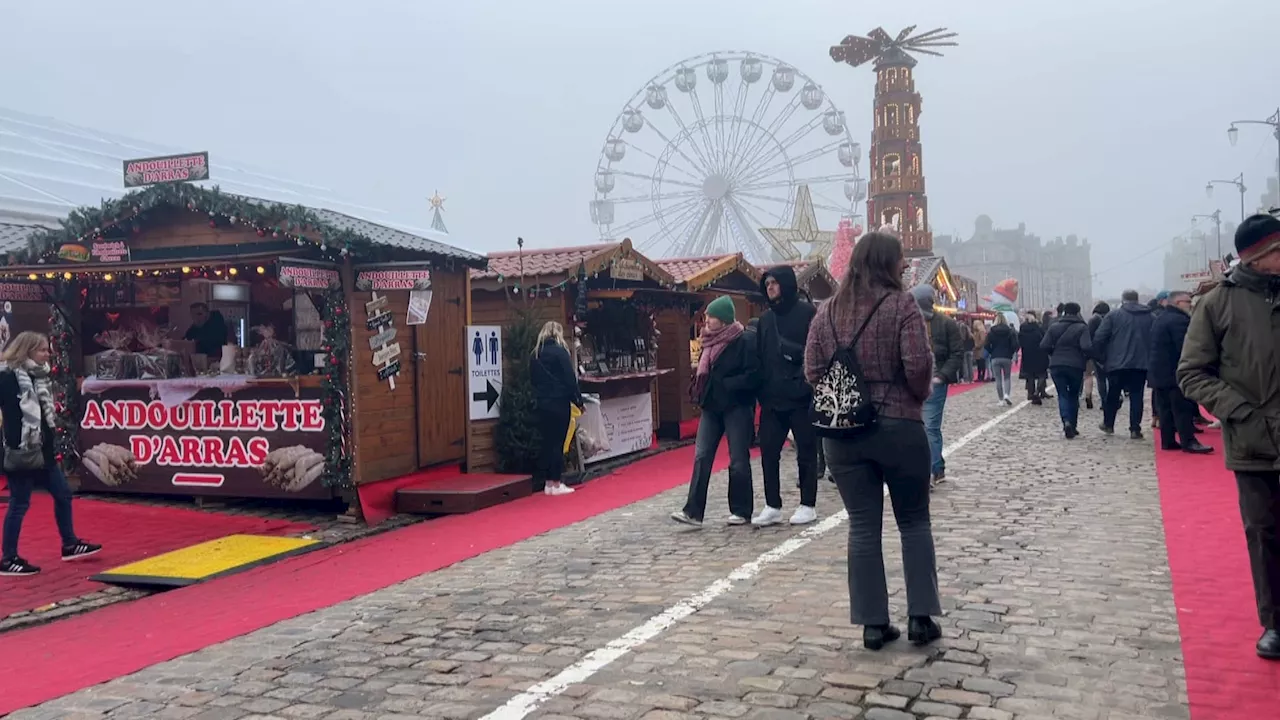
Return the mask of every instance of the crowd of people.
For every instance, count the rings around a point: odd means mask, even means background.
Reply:
[[[1276,527],[1280,506],[1280,385],[1275,354],[1280,348],[1280,219],[1260,214],[1242,224],[1235,240],[1241,263],[1195,307],[1190,292],[1166,291],[1144,305],[1135,290],[1125,290],[1118,309],[1099,302],[1087,318],[1078,302],[1063,302],[1053,312],[1029,313],[1016,330],[1004,315],[964,326],[935,308],[933,287],[903,288],[903,247],[891,233],[872,232],[859,240],[836,295],[816,308],[799,295],[794,274],[787,266],[768,271],[761,284],[770,308],[748,327],[738,321],[728,296],[709,303],[692,398],[703,409],[687,503],[670,517],[685,525],[702,526],[713,459],[723,436],[729,437],[729,525],[770,525],[781,522],[780,454],[789,433],[796,450],[801,501],[789,522],[800,525],[816,520],[816,487],[823,466],[831,473],[849,517],[848,574],[852,624],[864,626],[864,646],[875,650],[901,637],[890,616],[881,537],[886,487],[902,541],[910,642],[927,645],[941,635],[935,617],[941,613],[929,505],[931,488],[946,480],[941,422],[950,384],[992,381],[999,404],[1013,407],[1012,374],[1016,365],[1030,405],[1056,398],[1064,438],[1079,437],[1081,402],[1092,411],[1096,388],[1102,415],[1099,431],[1111,436],[1127,397],[1129,438],[1142,440],[1147,386],[1152,389],[1153,418],[1162,450],[1206,455],[1214,451],[1196,437],[1209,422],[1198,409],[1205,406],[1224,430],[1227,467],[1236,473],[1263,634],[1256,646],[1261,657],[1280,660],[1280,548]],[[757,402],[766,507],[756,516],[749,455]]]

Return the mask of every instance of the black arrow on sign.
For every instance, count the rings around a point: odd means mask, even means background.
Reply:
[[[486,391],[473,393],[473,402],[486,402],[486,412],[493,408],[500,398],[500,394],[488,380],[485,381]]]

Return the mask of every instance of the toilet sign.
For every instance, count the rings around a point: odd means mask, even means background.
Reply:
[[[499,415],[499,404],[503,380],[501,326],[466,326],[464,349],[468,359],[468,403],[470,420],[496,419]]]

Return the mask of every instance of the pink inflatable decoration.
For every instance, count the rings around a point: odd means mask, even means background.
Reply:
[[[854,225],[849,218],[842,218],[839,223],[834,238],[828,260],[827,267],[838,283],[843,278],[849,264],[854,244],[863,231],[861,225]]]

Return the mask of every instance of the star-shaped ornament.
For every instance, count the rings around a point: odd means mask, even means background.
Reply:
[[[826,257],[829,253],[835,237],[835,231],[826,231],[819,229],[810,191],[807,185],[799,185],[797,191],[793,221],[790,228],[761,228],[760,232],[783,260],[798,260],[802,257],[797,245],[807,244],[809,257]]]

